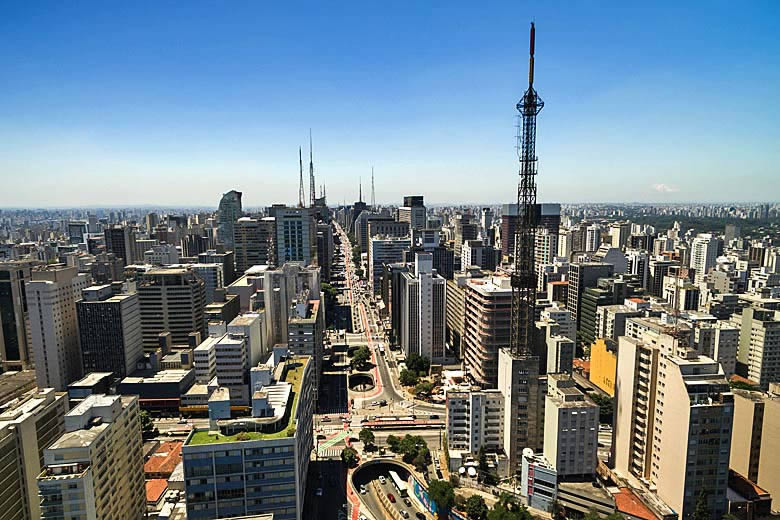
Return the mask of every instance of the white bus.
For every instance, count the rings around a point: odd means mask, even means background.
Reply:
[[[389,470],[389,475],[393,483],[397,489],[401,497],[407,497],[407,484],[399,476],[394,470]]]

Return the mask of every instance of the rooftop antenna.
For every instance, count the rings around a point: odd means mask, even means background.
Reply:
[[[374,183],[374,169],[372,165],[371,182],[371,205],[372,209],[376,208],[375,194]]]
[[[310,161],[309,165],[310,189],[310,207],[314,207],[315,203],[316,196],[315,189],[315,179],[313,161],[312,135],[311,128],[310,127]]]
[[[301,208],[305,207],[305,200],[303,178],[302,155],[302,150],[299,146],[299,167],[300,171],[299,190],[299,198],[298,207]]]
[[[362,177],[359,177],[359,202],[362,202]]]

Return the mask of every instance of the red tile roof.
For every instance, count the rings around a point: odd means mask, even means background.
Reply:
[[[181,454],[181,450],[183,443],[179,441],[162,443],[147,461],[144,466],[144,473],[156,476],[170,476],[176,467],[182,460]]]
[[[759,383],[736,374],[734,374],[728,379],[732,382],[739,382],[747,384],[754,386],[759,386]]]
[[[618,493],[614,495],[617,511],[633,517],[648,520],[658,520],[658,517],[646,506],[642,502],[631,490],[630,488],[625,487],[620,489]]]
[[[151,480],[147,480],[145,483],[146,489],[146,499],[148,503],[157,503],[168,488],[168,483],[166,479],[155,479]]]

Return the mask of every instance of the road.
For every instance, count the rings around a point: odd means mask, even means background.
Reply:
[[[366,467],[353,475],[353,481],[357,489],[365,488],[366,493],[360,492],[360,500],[376,519],[386,518],[386,504],[396,510],[409,519],[427,519],[432,518],[412,496],[402,497],[389,476],[389,466],[380,464]],[[405,470],[395,468],[402,480],[409,476]],[[382,493],[387,500],[380,500],[378,493]],[[379,481],[380,474],[384,479],[384,484]],[[393,501],[389,500],[389,495],[393,496]]]

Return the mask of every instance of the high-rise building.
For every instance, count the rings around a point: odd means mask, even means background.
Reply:
[[[15,368],[22,369],[32,365],[31,352],[26,329],[27,315],[27,302],[25,290],[25,284],[31,280],[31,270],[34,264],[28,261],[0,262],[0,367],[6,369]]]
[[[275,235],[276,265],[293,262],[307,266],[313,263],[316,253],[316,224],[312,216],[312,208],[292,208],[279,205],[275,205],[268,209],[270,216],[275,218],[276,236]]]
[[[476,391],[465,391],[449,390],[446,395],[446,407],[447,411],[446,426],[447,449],[450,453],[450,469],[456,471],[465,461],[466,455],[476,457],[481,448],[489,452],[499,452],[503,451],[504,419],[504,397],[498,389]],[[458,459],[458,464],[453,464],[453,459]]]
[[[592,476],[598,463],[599,406],[579,390],[570,375],[560,374],[549,374],[547,380],[547,394],[545,399],[544,422],[544,456],[555,467],[558,477]]]
[[[411,229],[423,229],[427,227],[426,214],[426,209],[424,205],[424,200],[423,196],[405,196],[403,200],[403,206],[399,207],[398,212],[398,221],[408,223]]]
[[[700,497],[704,494],[713,519],[721,518],[727,509],[729,455],[734,408],[733,397],[722,370],[717,362],[698,353],[670,335],[657,333],[647,330],[637,339],[624,336],[619,338],[616,382],[613,457],[616,472],[620,475],[641,480],[654,489],[659,498],[676,512],[680,520],[690,518]]]
[[[446,281],[433,271],[431,253],[416,253],[414,273],[407,272],[402,275],[402,289],[403,293],[401,325],[401,347],[407,357],[411,354],[417,354],[426,358],[436,365],[445,361]]]
[[[457,355],[459,359],[464,360],[464,347],[462,341],[465,325],[465,317],[466,283],[468,279],[483,277],[482,270],[472,270],[464,273],[459,273],[455,275],[453,280],[447,280],[446,299],[446,342],[453,350]]]
[[[288,323],[287,345],[290,352],[295,355],[303,355],[310,356],[314,364],[313,370],[314,384],[314,398],[317,399],[320,385],[320,376],[322,372],[324,349],[324,334],[325,324],[323,308],[320,300],[302,300],[293,302]]]
[[[208,429],[198,429],[190,434],[182,449],[185,482],[187,494],[187,519],[200,520],[272,513],[274,520],[302,520],[309,462],[313,445],[313,364],[308,357],[293,357],[274,366],[273,376],[252,377],[253,404],[251,417],[213,421],[213,429],[219,430],[219,437]]]
[[[390,334],[390,339],[391,345],[395,346],[400,345],[401,339],[403,307],[403,274],[409,271],[408,263],[385,263],[382,274],[382,295],[384,303],[389,309],[391,327]]]
[[[468,241],[477,239],[479,232],[478,224],[473,221],[473,216],[469,214],[459,214],[455,216],[454,223],[454,247],[456,251],[461,252],[464,243]]]
[[[544,441],[544,402],[546,391],[544,379],[539,377],[539,357],[533,356],[517,355],[507,348],[501,348],[498,353],[498,389],[504,397],[504,441],[503,450],[507,457],[510,475],[517,473],[521,469],[523,449],[529,448],[535,451],[541,449]]]
[[[624,248],[627,246],[631,230],[631,223],[628,221],[614,222],[610,226],[609,233],[611,246],[614,248]]]
[[[492,208],[486,207],[481,208],[480,220],[480,224],[483,235],[483,239],[487,239],[488,230],[492,228],[493,223],[494,215]]]
[[[68,384],[80,378],[82,374],[81,355],[79,345],[76,303],[81,297],[81,291],[88,286],[88,275],[77,273],[76,267],[66,267],[58,263],[31,271],[31,280],[25,286],[30,326],[30,341],[34,355],[37,383],[40,388],[53,388],[58,391],[65,391]]]
[[[206,337],[206,324],[204,319],[205,283],[191,270],[180,267],[155,268],[146,272],[137,287],[140,307],[144,351],[153,351],[157,349],[159,340],[158,335],[163,332],[170,332],[174,344],[187,344],[190,332],[200,332],[202,336]]]
[[[275,220],[272,216],[260,219],[249,217],[241,217],[234,223],[234,249],[236,269],[239,273],[243,273],[251,267],[257,265],[269,265],[274,264],[274,241],[276,230]]]
[[[592,252],[598,250],[601,244],[601,227],[597,224],[593,224],[587,227],[586,231],[585,252]]]
[[[512,293],[509,277],[503,276],[494,276],[490,278],[467,280],[465,287],[465,319],[463,337],[463,345],[465,369],[469,377],[483,388],[496,388],[498,380],[498,361],[499,349],[507,345],[510,340]]]
[[[503,257],[509,257],[514,255],[515,247],[515,234],[519,217],[519,213],[517,204],[504,204],[502,208],[501,225],[500,235],[502,240],[501,246]],[[536,215],[537,233],[542,229],[546,229],[551,233],[558,234],[560,225],[560,204],[544,203],[538,203],[535,205],[536,211]]]
[[[88,520],[115,518],[142,518],[146,511],[142,440],[138,401],[138,396],[123,396],[98,394],[89,396],[65,415],[65,432],[44,451],[45,466],[38,478],[41,519],[81,518]]]
[[[198,255],[198,263],[203,263],[207,264],[216,263],[223,265],[223,282],[226,287],[231,284],[236,280],[235,270],[235,256],[233,251],[221,252],[217,250],[207,250],[207,251]]]
[[[711,234],[707,234],[699,233],[693,240],[691,250],[690,267],[695,269],[695,282],[697,285],[703,281],[707,273],[715,266],[719,248],[722,248],[722,243],[720,239]]]
[[[41,518],[36,477],[41,472],[44,450],[65,431],[64,417],[68,409],[68,396],[64,393],[55,393],[54,389],[46,388],[26,393],[0,410],[0,482],[4,483],[0,497],[0,516],[5,520],[36,520]]]
[[[331,269],[333,262],[334,248],[332,223],[327,223],[319,222],[316,227],[317,231],[317,255],[318,263],[321,268],[321,276],[323,282],[330,282],[331,278]]]
[[[104,229],[104,237],[107,252],[114,253],[116,257],[122,259],[123,265],[129,265],[135,261],[134,255],[135,247],[135,235],[129,227],[118,225],[113,225]]]
[[[658,297],[662,297],[663,289],[663,279],[668,274],[669,270],[672,266],[678,265],[677,263],[667,259],[664,257],[655,257],[650,259],[649,264],[649,277],[648,286],[650,294]]]
[[[644,291],[638,278],[632,275],[616,275],[598,279],[595,286],[587,287],[583,292],[579,307],[580,318],[577,330],[581,333],[581,338],[585,345],[591,345],[597,337],[598,323],[598,309],[603,306],[615,305],[631,298],[642,295]]]
[[[137,362],[143,355],[143,343],[139,299],[137,294],[113,294],[110,285],[86,287],[82,292],[82,300],[76,303],[81,353],[84,372],[111,372],[115,378],[123,378],[129,375],[135,370]]]
[[[224,278],[224,268],[223,264],[213,263],[196,263],[187,265],[196,275],[204,281],[204,294],[205,298],[204,303],[208,305],[215,301],[215,296],[217,290],[225,287]]]
[[[283,264],[279,269],[265,271],[263,281],[263,293],[265,308],[268,345],[285,344],[288,340],[288,325],[294,303],[298,301],[320,300],[320,268],[315,266],[303,267],[299,264]]]
[[[614,266],[610,264],[591,262],[571,263],[568,270],[568,282],[567,307],[579,327],[581,316],[581,311],[580,307],[585,289],[597,286],[599,278],[606,278],[612,276],[614,270]]]
[[[558,246],[557,244],[559,236],[557,232],[553,233],[549,229],[543,228],[536,232],[535,237],[535,247],[534,260],[536,273],[538,274],[542,265],[553,263],[557,254]]]
[[[474,266],[490,271],[495,271],[499,255],[499,251],[491,246],[486,245],[483,240],[466,240],[461,247],[461,270],[465,270]]]
[[[382,270],[384,264],[395,263],[402,261],[403,257],[403,252],[411,246],[411,239],[407,238],[377,238],[370,239],[368,255],[368,270],[369,286],[374,294],[378,294],[380,290],[380,285]]]
[[[159,244],[155,244],[148,250],[144,252],[143,260],[145,264],[158,265],[165,265],[178,264],[180,256],[178,248],[172,244],[166,243],[161,243]]]
[[[242,193],[234,190],[231,190],[223,195],[220,201],[217,215],[218,221],[217,240],[228,249],[232,251],[234,244],[234,226],[236,221],[243,215],[242,206]]]
[[[758,383],[761,388],[766,390],[770,383],[780,381],[780,311],[749,307],[743,309],[740,322],[741,329],[737,357],[736,370],[738,374]]]
[[[734,389],[734,417],[730,453],[730,468],[767,491],[774,497],[780,495],[780,459],[777,455],[780,449],[780,384],[774,383],[770,385],[768,393]],[[772,509],[776,512],[780,509],[774,500]]]

